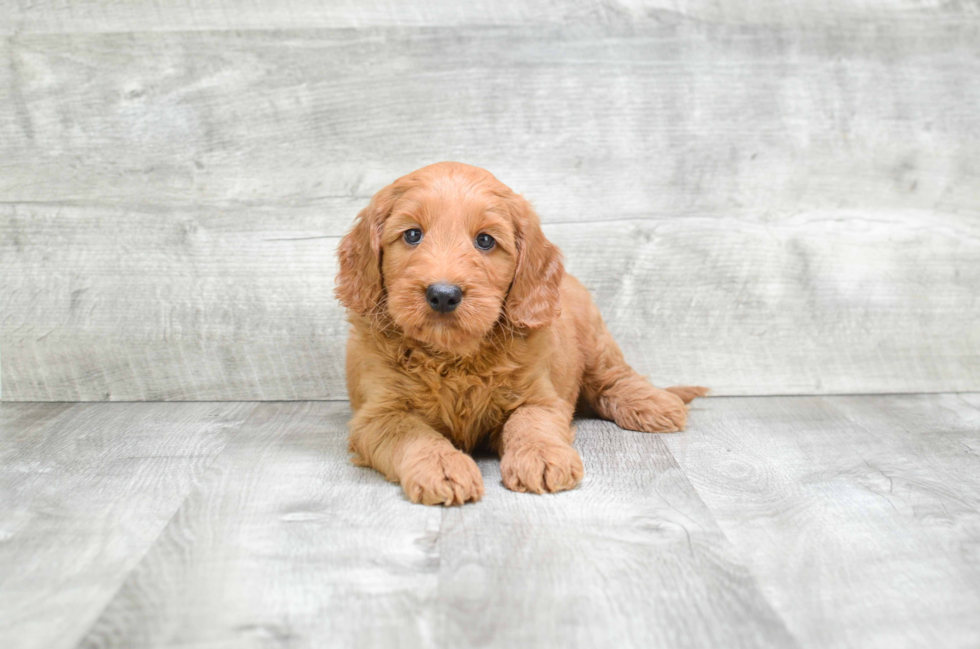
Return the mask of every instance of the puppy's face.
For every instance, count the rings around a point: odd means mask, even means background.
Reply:
[[[499,319],[517,266],[516,233],[507,206],[485,183],[471,183],[468,178],[443,176],[408,190],[394,203],[391,215],[385,221],[381,237],[383,282],[386,289],[388,314],[406,335],[442,351],[454,351],[464,355],[472,352]]]
[[[457,163],[439,163],[404,176],[377,193],[340,244],[337,296],[349,310],[377,321],[383,316],[404,335],[442,352],[472,355],[501,318],[515,328],[533,329],[547,325],[560,312],[559,287],[564,271],[559,251],[544,238],[537,218],[529,204],[486,171]]]

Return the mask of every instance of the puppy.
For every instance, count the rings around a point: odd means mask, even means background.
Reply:
[[[543,236],[538,217],[527,202],[485,170],[458,163],[445,162],[418,169],[377,192],[340,244],[336,296],[347,309],[352,326],[346,356],[347,387],[354,415],[350,423],[350,448],[356,464],[372,467],[399,483],[413,503],[454,505],[479,500],[484,492],[482,477],[469,453],[480,444],[500,454],[503,484],[513,491],[541,493],[573,489],[583,477],[583,464],[572,444],[575,406],[633,431],[678,432],[685,427],[688,402],[708,391],[699,387],[655,388],[626,363],[586,288],[564,270],[561,252]]]

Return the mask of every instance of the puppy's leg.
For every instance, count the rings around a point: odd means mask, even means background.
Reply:
[[[513,491],[538,493],[563,491],[574,488],[581,480],[584,472],[580,456],[572,446],[574,432],[571,426],[572,407],[562,404],[556,404],[552,406],[522,406],[512,413],[504,426],[499,439],[502,478],[505,486]]]
[[[350,450],[355,454],[354,463],[375,468],[393,482],[400,482],[406,494],[412,502],[430,505],[441,504],[448,506],[479,500],[484,492],[482,477],[473,459],[453,446],[450,441],[418,417],[406,412],[388,411],[366,405],[361,407],[350,423]]]
[[[660,389],[654,387],[627,364],[621,351],[602,321],[597,316],[595,347],[583,375],[582,396],[600,417],[614,421],[622,428],[644,432],[672,432],[685,429],[687,415],[687,404],[695,398],[707,394],[707,388],[692,386],[682,386]]]

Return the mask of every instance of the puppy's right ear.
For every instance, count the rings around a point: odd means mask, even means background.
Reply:
[[[383,279],[381,269],[381,240],[385,221],[391,213],[395,202],[410,186],[403,179],[399,180],[376,193],[367,207],[358,214],[353,229],[343,237],[338,248],[339,271],[336,277],[335,295],[346,308],[360,315],[366,315],[380,302],[383,291]]]

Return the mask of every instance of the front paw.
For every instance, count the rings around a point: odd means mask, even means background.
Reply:
[[[555,492],[572,489],[580,482],[584,474],[581,458],[575,449],[568,444],[530,444],[507,450],[501,459],[501,469],[504,485],[513,491],[538,493]]]
[[[441,504],[448,506],[478,501],[484,495],[484,489],[482,477],[476,464],[471,457],[458,450],[449,451],[435,450],[426,454],[416,454],[403,461],[400,482],[406,494],[412,502],[433,505]]]

